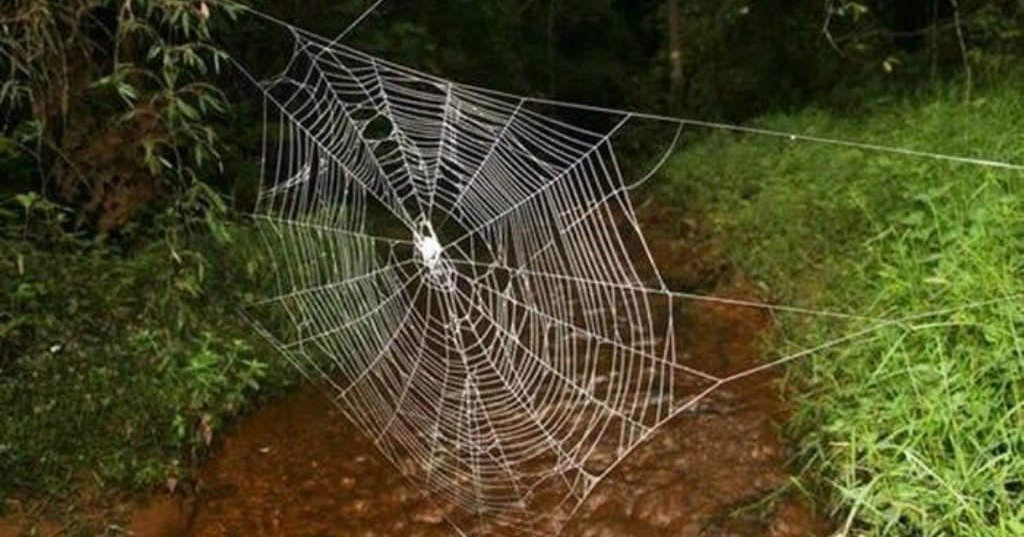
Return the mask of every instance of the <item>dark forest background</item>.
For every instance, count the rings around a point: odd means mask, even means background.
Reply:
[[[883,99],[936,79],[960,75],[967,85],[1014,62],[1021,48],[1024,8],[1019,0],[782,1],[690,0],[395,0],[386,2],[346,39],[365,50],[439,75],[508,91],[593,104],[737,122],[771,111],[794,109],[811,103],[853,112],[867,100]],[[74,209],[78,225],[103,232],[116,232],[200,181],[245,205],[253,176],[250,156],[259,121],[253,89],[224,59],[228,53],[256,73],[271,74],[285,64],[292,50],[289,34],[223,1],[143,0],[12,0],[3,7],[0,40],[0,69],[3,73],[0,161],[4,192],[38,191]],[[338,35],[370,2],[314,0],[253,1],[253,7],[326,36]]]

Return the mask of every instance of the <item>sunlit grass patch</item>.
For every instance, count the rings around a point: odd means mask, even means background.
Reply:
[[[810,144],[717,134],[684,151],[671,163],[671,192],[684,204],[703,211],[731,245],[731,258],[783,302],[891,319],[1000,299],[1005,300],[904,323],[799,363],[789,371],[797,413],[791,422],[806,480],[820,486],[830,500],[838,524],[851,535],[1024,535],[1024,300],[1017,298],[1024,290],[1024,173]],[[1012,83],[977,93],[973,101],[964,103],[955,91],[867,109],[855,117],[839,119],[820,111],[764,119],[767,128],[1024,163],[1024,100]],[[810,346],[868,326],[807,321],[786,323],[781,353]]]

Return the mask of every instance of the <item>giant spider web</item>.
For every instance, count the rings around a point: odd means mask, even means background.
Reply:
[[[248,307],[259,328],[304,374],[327,383],[337,404],[395,466],[439,502],[459,533],[485,533],[500,527],[527,534],[558,534],[600,480],[656,429],[724,384],[799,356],[859,337],[891,323],[887,322],[754,370],[722,377],[687,366],[675,340],[673,299],[685,295],[669,290],[653,261],[628,194],[637,181],[627,181],[616,148],[616,137],[636,115],[625,112],[603,115],[605,121],[571,122],[546,114],[539,101],[456,83],[399,65],[291,27],[297,49],[283,73],[265,83],[263,180],[256,215],[275,269],[277,293]]]
[[[672,307],[640,232],[611,139],[630,118],[620,118],[601,131],[583,128],[539,114],[524,100],[495,95],[398,66],[313,36],[296,33],[297,53],[284,73],[266,84],[265,178],[256,214],[276,265],[280,294],[252,306],[274,310],[295,330],[274,336],[281,349],[309,375],[328,381],[342,409],[404,474],[425,487],[446,506],[449,519],[462,531],[472,532],[496,525],[544,535],[557,532],[605,474],[659,425],[723,380],[680,364],[675,351]]]

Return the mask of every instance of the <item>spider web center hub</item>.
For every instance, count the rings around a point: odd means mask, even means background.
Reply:
[[[455,290],[454,277],[454,270],[450,262],[445,258],[443,246],[437,237],[430,222],[424,218],[420,222],[414,234],[413,241],[415,248],[418,262],[426,271],[428,285],[441,290],[451,291]]]

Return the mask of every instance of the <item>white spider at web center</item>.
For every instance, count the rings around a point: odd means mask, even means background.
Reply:
[[[429,277],[428,281],[435,288],[450,291],[454,289],[454,270],[445,259],[444,248],[438,238],[430,222],[422,218],[415,232],[413,241],[419,261],[426,270]]]
[[[437,270],[440,263],[443,248],[437,238],[431,235],[419,237],[415,243],[423,264],[431,271]]]

